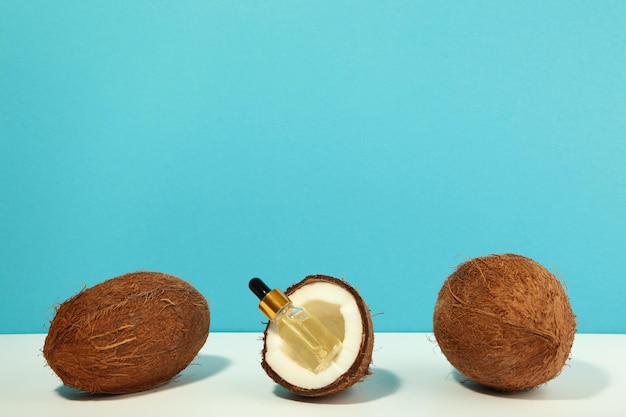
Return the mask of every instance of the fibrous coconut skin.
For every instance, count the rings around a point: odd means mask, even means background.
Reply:
[[[445,356],[456,369],[470,380],[499,391],[514,392],[534,388],[558,376],[569,356],[576,331],[575,317],[565,290],[557,278],[541,265],[531,259],[516,254],[502,254],[475,258],[462,263],[447,279],[440,291],[435,305],[433,327],[436,340]]]
[[[60,305],[52,321],[44,344],[43,353],[49,365],[66,386],[92,393],[113,394],[123,394],[147,390],[165,383],[185,368],[194,358],[205,343],[209,333],[210,317],[209,307],[206,298],[186,281],[163,273],[141,271],[126,274],[103,282],[80,292]]]
[[[324,275],[311,275],[288,288],[285,293],[289,298],[304,287],[318,283],[326,283],[337,286],[349,292],[358,308],[358,313],[361,317],[362,335],[356,356],[350,367],[332,382],[322,387],[312,388],[302,387],[293,382],[289,382],[278,373],[271,365],[267,359],[268,351],[268,332],[273,324],[269,322],[264,334],[264,345],[262,353],[262,366],[268,376],[278,384],[295,394],[307,397],[320,397],[335,394],[343,391],[357,383],[362,381],[371,374],[370,369],[374,344],[374,333],[371,315],[367,305],[355,288],[343,280]],[[316,314],[319,319],[330,327],[342,326],[340,318]],[[319,301],[325,301],[321,293]],[[313,303],[317,300],[307,300]],[[336,321],[330,324],[329,321]]]

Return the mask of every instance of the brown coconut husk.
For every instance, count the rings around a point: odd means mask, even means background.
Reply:
[[[192,361],[204,344],[208,336],[210,321],[208,302],[191,284],[178,278],[158,272],[133,272],[103,282],[93,287],[82,291],[59,306],[52,321],[44,344],[43,353],[49,365],[67,386],[91,393],[122,394],[151,389],[168,381],[182,370]]]
[[[454,367],[470,380],[497,390],[513,392],[530,389],[551,380],[559,374],[569,356],[576,329],[575,318],[565,291],[559,280],[545,268],[531,259],[513,254],[504,254],[476,258],[463,263],[449,276],[439,293],[435,308],[433,325],[435,338],[445,356]]]
[[[312,275],[307,277],[286,289],[285,294],[289,296],[302,287],[319,282],[325,282],[342,287],[350,293],[355,299],[362,319],[363,331],[363,335],[357,357],[351,367],[342,375],[332,383],[322,388],[310,389],[299,387],[289,383],[274,371],[265,360],[265,356],[267,351],[267,347],[264,343],[262,354],[262,366],[269,377],[282,387],[298,395],[308,397],[317,397],[335,394],[343,391],[357,383],[363,381],[371,374],[370,369],[372,358],[374,343],[374,335],[373,324],[369,308],[356,289],[349,284],[344,280],[324,275]],[[265,339],[269,326],[264,330],[264,339]]]

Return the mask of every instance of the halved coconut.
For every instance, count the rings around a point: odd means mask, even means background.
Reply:
[[[302,307],[318,318],[342,341],[342,348],[330,366],[316,374],[300,365],[285,352],[282,347],[283,342],[278,333],[278,326],[270,321],[264,333],[264,347],[262,353],[262,366],[266,373],[278,384],[292,392],[302,396],[315,397],[338,393],[363,380],[370,374],[369,366],[371,362],[374,342],[374,334],[372,320],[368,307],[357,291],[344,280],[322,275],[310,276],[288,288],[285,293],[292,301],[294,305]]]

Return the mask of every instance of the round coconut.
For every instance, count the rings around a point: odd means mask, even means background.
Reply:
[[[541,265],[531,259],[516,254],[503,254],[475,258],[461,264],[448,278],[439,292],[434,311],[433,325],[435,338],[442,351],[450,363],[469,380],[499,391],[512,392],[525,390],[536,387],[558,376],[569,356],[576,331],[575,317],[565,290],[557,278]]]
[[[309,397],[318,397],[338,393],[365,379],[369,375],[374,343],[374,335],[372,319],[368,307],[356,289],[343,280],[323,275],[312,275],[288,288],[285,293],[292,301],[294,305],[305,308],[308,312],[317,317],[342,343],[342,349],[329,367],[317,374],[299,365],[281,348],[282,340],[278,333],[278,326],[270,322],[264,331],[264,345],[262,353],[262,366],[268,376],[281,386],[298,395]]]
[[[186,367],[192,361],[204,344],[208,336],[210,317],[207,300],[189,283],[173,276],[157,272],[134,272],[110,279],[80,292],[58,306],[46,337],[43,352],[48,364],[67,386],[92,393],[123,394],[151,389],[167,382]]]

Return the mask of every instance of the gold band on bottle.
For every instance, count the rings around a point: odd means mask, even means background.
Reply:
[[[274,289],[265,295],[265,297],[261,301],[259,305],[259,309],[271,320],[273,320],[276,314],[286,305],[290,303],[289,299],[282,291],[278,289]]]

